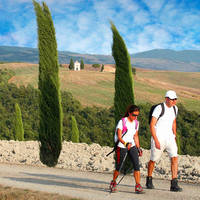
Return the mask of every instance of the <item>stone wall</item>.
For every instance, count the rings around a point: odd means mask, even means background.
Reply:
[[[106,154],[110,152],[113,149],[109,147],[102,147],[97,144],[93,144],[89,145],[84,143],[63,142],[62,149],[56,168],[61,168],[77,170],[88,171],[102,172],[107,173],[112,173],[114,168],[114,164],[113,153],[106,158]],[[3,163],[16,164],[20,164],[46,167],[39,161],[39,143],[36,141],[28,141],[24,142],[14,141],[0,141],[0,162]],[[189,182],[200,183],[200,157],[193,157],[186,155],[182,155],[184,156],[179,156],[179,172],[178,176],[179,180],[183,180]],[[161,158],[161,159],[156,165],[153,175],[154,177],[161,178],[171,179],[170,162],[168,155],[164,153]],[[143,150],[143,155],[140,159],[141,171],[141,176],[146,176],[147,172],[147,164],[149,160],[150,156],[150,150]]]

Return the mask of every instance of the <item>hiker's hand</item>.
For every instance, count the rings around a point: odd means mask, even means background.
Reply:
[[[157,139],[155,142],[155,147],[160,150],[161,148],[160,147],[160,143]]]
[[[126,146],[126,147],[129,151],[132,145],[131,143],[127,143]]]
[[[141,148],[138,148],[138,155],[141,157],[143,154],[143,152]]]

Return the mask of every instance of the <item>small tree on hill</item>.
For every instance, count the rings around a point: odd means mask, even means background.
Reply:
[[[101,68],[101,72],[105,71],[104,70],[104,65],[102,64]]]
[[[16,102],[15,107],[15,139],[19,141],[23,141],[24,139],[24,132],[23,123],[22,121],[21,110],[18,104]]]
[[[132,71],[133,75],[136,75],[136,68],[132,67]]]
[[[81,61],[80,67],[83,71],[84,67],[84,63],[82,58]]]
[[[72,58],[70,60],[69,68],[70,70],[74,70],[74,62]]]
[[[96,68],[100,68],[100,64],[93,64],[92,67]]]
[[[71,139],[71,141],[75,143],[79,143],[79,132],[76,120],[74,116],[71,116],[72,124]]]

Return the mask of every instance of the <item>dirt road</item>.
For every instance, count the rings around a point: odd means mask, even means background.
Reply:
[[[14,165],[0,164],[0,184],[6,186],[12,186],[17,188],[21,188],[34,190],[39,191],[43,191],[51,193],[56,193],[82,199],[89,200],[133,200],[174,200],[200,200],[200,184],[189,184],[181,182],[180,185],[183,189],[183,192],[176,193],[169,191],[169,186],[170,184],[168,180],[163,180],[155,179],[154,182],[156,189],[150,190],[145,189],[145,194],[135,194],[133,184],[134,186],[133,176],[126,176],[120,184],[118,188],[118,192],[110,194],[108,190],[109,183],[112,178],[112,174],[107,174],[88,172],[73,171],[64,169],[50,168],[42,168],[23,165]],[[142,178],[141,182],[143,186],[146,179]]]

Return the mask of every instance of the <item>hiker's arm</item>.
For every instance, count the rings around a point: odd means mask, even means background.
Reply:
[[[134,136],[134,141],[137,148],[140,148],[139,139],[138,132],[137,130]]]
[[[160,149],[160,144],[156,135],[155,124],[156,126],[157,120],[156,118],[152,116],[151,123],[150,124],[150,128],[151,134],[155,142],[155,147],[158,149]]]
[[[176,139],[176,118],[173,122],[172,129],[173,133],[175,136]]]
[[[118,140],[123,144],[125,145],[125,142],[122,137],[122,130],[118,128],[117,131],[118,136]]]

